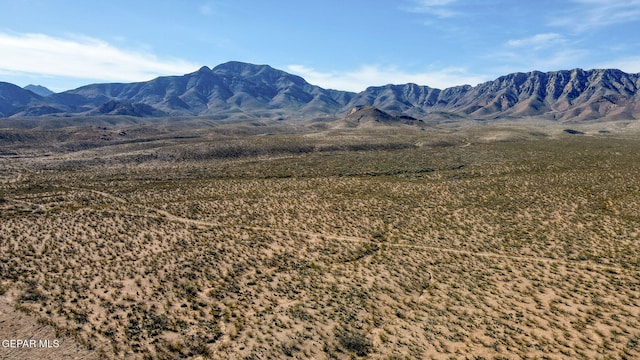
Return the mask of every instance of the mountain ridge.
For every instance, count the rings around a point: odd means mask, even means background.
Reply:
[[[232,61],[211,68],[204,66],[190,74],[160,77],[144,82],[90,84],[68,91],[42,96],[8,83],[0,83],[0,117],[95,115],[125,115],[141,117],[174,116],[215,116],[219,118],[244,119],[267,118],[292,119],[328,116],[343,117],[353,108],[372,106],[394,116],[408,116],[421,120],[442,112],[473,119],[491,119],[535,116],[560,121],[578,121],[632,119],[640,119],[640,74],[629,74],[616,69],[537,71],[511,73],[474,86],[464,85],[441,89],[411,83],[396,85],[372,86],[359,93],[327,89],[308,83],[304,78],[268,66]]]

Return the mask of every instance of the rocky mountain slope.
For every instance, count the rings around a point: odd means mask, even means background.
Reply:
[[[613,69],[584,71],[580,68],[569,71],[514,73],[474,86],[459,86],[441,90],[413,84],[372,87],[355,96],[347,107],[372,105],[386,111],[401,113],[419,117],[435,111],[443,111],[478,118],[541,116],[556,120],[631,119],[640,118],[640,96],[638,92],[640,85],[640,74],[627,74]]]
[[[229,62],[212,68],[204,67],[193,73],[180,76],[160,77],[147,82],[95,84],[43,97],[8,83],[0,83],[0,117],[11,117],[54,115],[125,115],[143,117],[168,116],[208,116],[221,119],[230,118],[241,119],[264,118],[299,119],[325,116],[344,117],[353,108],[367,106],[375,107],[394,116],[408,116],[420,119],[432,118],[436,116],[457,116],[486,119],[510,117],[535,116],[562,121],[633,119],[640,118],[640,74],[629,74],[615,69],[587,70],[578,69],[549,72],[514,73],[475,86],[463,85],[442,90],[414,84],[371,87],[360,93],[324,89],[310,84],[302,78],[265,65],[256,65],[238,62]]]

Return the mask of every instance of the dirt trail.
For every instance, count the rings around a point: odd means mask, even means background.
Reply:
[[[504,259],[515,261],[540,262],[548,264],[556,264],[613,271],[624,271],[622,267],[598,264],[591,262],[556,259],[532,256],[510,255],[488,252],[477,252],[466,250],[439,247],[433,246],[401,243],[383,243],[386,247],[407,248],[421,250],[450,253],[471,256]],[[307,231],[284,229],[273,227],[243,226],[232,225],[234,227],[266,232],[281,232],[302,235],[317,239],[335,240],[347,242],[372,243],[372,239],[354,236],[336,235]],[[157,208],[136,204],[131,204],[148,212],[158,214],[166,220],[180,222],[191,225],[213,227],[230,226],[226,224],[210,221],[192,219],[178,216]],[[90,191],[108,198],[120,203],[124,203],[129,204],[126,200],[105,192],[97,190],[78,188],[78,190]]]

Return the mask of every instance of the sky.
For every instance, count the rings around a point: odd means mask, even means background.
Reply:
[[[640,71],[640,0],[322,0],[180,0],[119,0],[99,1],[77,0],[0,0],[0,80],[22,86],[30,84],[42,85],[58,92],[93,83],[147,81],[159,76],[180,75],[193,72],[204,66],[212,67],[232,60],[265,65],[304,77],[309,83],[327,88],[357,92],[372,86],[413,83],[441,89],[464,84],[475,85],[514,72],[570,70],[576,68],[616,68],[633,74]]]

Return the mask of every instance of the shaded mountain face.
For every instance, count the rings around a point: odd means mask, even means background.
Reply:
[[[12,84],[4,82],[0,82],[0,117],[8,117],[21,110],[41,100],[42,97],[32,92]]]
[[[640,118],[640,99],[638,93],[640,74],[628,74],[618,70],[587,70],[576,69],[569,71],[514,73],[473,87],[468,85],[449,88],[443,90],[412,84],[371,87],[359,93],[330,90],[309,84],[302,78],[265,65],[256,65],[238,62],[229,62],[212,68],[204,67],[193,73],[180,76],[160,77],[147,82],[95,84],[43,97],[10,84],[0,82],[0,117],[36,116],[56,114],[63,115],[124,114],[132,116],[213,116],[221,118],[271,118],[294,119],[324,116],[343,117],[354,107],[372,106],[393,116],[403,115],[420,119],[432,118],[438,114],[453,115],[457,117],[489,119],[504,117],[536,116],[564,121],[631,119]]]
[[[123,115],[139,117],[147,117],[162,116],[166,114],[149,105],[137,103],[120,102],[113,100],[101,105],[95,110],[89,113],[89,115]]]
[[[415,118],[405,115],[400,115],[394,116],[373,106],[359,106],[351,109],[345,118],[336,121],[333,125],[334,128],[353,128],[370,127],[385,126],[408,125],[422,125],[424,122]]]

